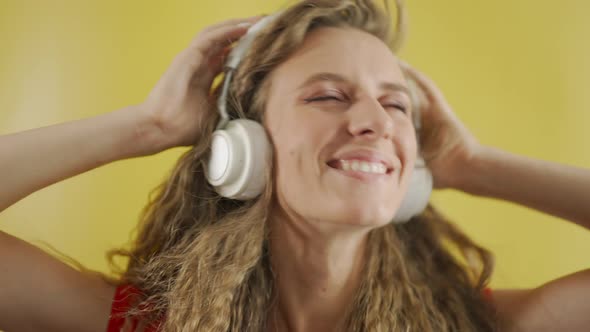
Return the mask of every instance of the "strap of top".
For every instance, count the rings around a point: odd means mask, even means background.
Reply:
[[[110,317],[107,329],[107,332],[120,332],[125,324],[125,317],[122,315],[129,310],[131,306],[131,300],[141,292],[136,288],[130,285],[121,285],[117,287],[113,300]],[[138,324],[137,320],[133,320],[129,323],[132,331],[135,331]],[[147,327],[144,332],[157,332],[155,328]]]
[[[493,292],[491,288],[487,287],[485,288],[484,288],[482,293],[483,293],[485,299],[488,301],[492,302],[493,300]]]

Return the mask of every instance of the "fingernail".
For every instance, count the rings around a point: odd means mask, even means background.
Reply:
[[[242,22],[244,23],[240,23],[236,25],[237,27],[241,28],[245,27],[249,27],[253,25],[252,24],[251,22]]]

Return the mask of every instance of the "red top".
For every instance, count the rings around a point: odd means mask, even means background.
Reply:
[[[485,288],[484,288],[482,293],[483,293],[485,299],[491,302],[492,300],[493,302],[493,292],[491,288],[487,287]]]
[[[107,329],[107,332],[120,332],[123,327],[125,322],[125,318],[117,316],[126,312],[130,309],[132,299],[134,295],[138,295],[140,293],[138,289],[129,285],[122,285],[117,287],[114,297],[111,309],[111,314]],[[153,326],[147,326],[144,331],[147,332],[157,332],[157,328]],[[131,323],[132,327],[131,331],[135,331],[138,325],[138,321],[134,319]]]
[[[107,328],[107,332],[120,332],[123,326],[125,321],[124,317],[118,317],[114,315],[125,313],[130,308],[132,296],[140,293],[138,289],[132,286],[126,285],[122,285],[117,287],[112,304],[110,320]],[[493,297],[492,290],[486,287],[483,291],[483,295],[487,300],[492,301]],[[148,332],[158,332],[157,327],[149,326],[143,331]],[[135,331],[138,322],[135,319],[132,323],[132,331]]]

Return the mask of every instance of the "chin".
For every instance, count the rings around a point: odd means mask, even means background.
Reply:
[[[392,221],[393,217],[393,211],[389,211],[389,213],[384,212],[382,213],[377,213],[377,209],[367,210],[365,206],[365,208],[357,210],[353,210],[349,209],[343,210],[344,213],[339,214],[341,218],[339,219],[338,223],[353,226],[361,226],[373,228],[378,228],[384,226],[388,224]]]

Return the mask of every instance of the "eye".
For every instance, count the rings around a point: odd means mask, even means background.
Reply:
[[[407,113],[407,108],[404,106],[400,104],[385,104],[387,105],[383,105],[383,107],[390,108],[394,108],[399,110],[405,113]]]
[[[332,100],[341,102],[345,101],[335,96],[325,95],[327,96],[321,96],[313,98],[304,99],[305,102],[309,102],[324,101]],[[403,113],[407,113],[407,109],[404,105],[396,103],[392,104],[389,104],[381,105],[385,108],[393,108],[402,111]]]
[[[342,100],[335,96],[322,96],[318,97],[305,99],[306,102],[323,101],[329,100],[342,101]]]

